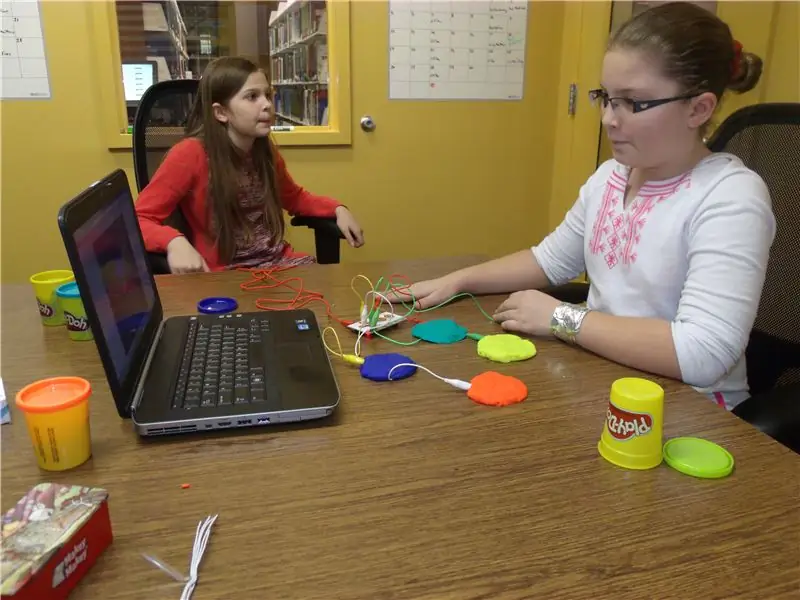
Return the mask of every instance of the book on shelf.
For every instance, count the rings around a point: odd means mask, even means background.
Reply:
[[[281,16],[270,27],[270,46],[273,50],[279,50],[287,46],[303,40],[318,32],[326,32],[327,26],[327,17],[324,2],[310,2],[303,4],[298,10],[288,10],[285,17]]]
[[[273,82],[281,83],[292,82],[312,82],[327,83],[329,78],[327,44],[320,43],[309,46],[299,46],[291,52],[276,56],[271,59],[271,74]]]
[[[328,90],[324,88],[298,88],[290,87],[277,90],[275,98],[275,109],[278,120],[282,120],[294,125],[327,125]]]

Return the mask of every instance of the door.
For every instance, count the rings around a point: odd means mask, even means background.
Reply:
[[[448,99],[432,86],[428,99],[390,99],[390,93],[409,94],[411,87],[403,89],[390,83],[390,9],[394,2],[350,2],[352,130],[352,146],[345,148],[286,148],[284,152],[294,177],[312,191],[333,195],[351,207],[365,228],[366,246],[358,251],[343,248],[343,260],[410,258],[468,254],[497,255],[531,246],[549,232],[554,174],[557,121],[568,113],[560,95],[562,37],[566,3],[518,2],[527,12],[523,94],[520,99]],[[416,27],[450,22],[454,29],[463,27],[465,9],[467,19],[481,19],[511,3],[499,1],[413,1]],[[374,124],[372,132],[361,129],[360,120],[368,115]],[[475,89],[463,89],[454,93],[472,94]]]
[[[612,11],[632,2],[528,2],[523,98],[516,100],[389,99],[390,2],[350,2],[351,48],[352,145],[340,148],[284,148],[294,178],[314,191],[336,197],[352,208],[365,228],[367,246],[357,251],[343,248],[343,260],[378,260],[467,254],[500,255],[537,243],[559,223],[576,198],[579,187],[594,172],[601,154],[600,116],[585,95],[599,83],[602,58],[610,30]],[[738,2],[716,5],[746,48],[766,56],[773,3]],[[478,12],[501,2],[413,0],[413,8],[430,19],[448,19],[455,5],[466,5]],[[299,249],[313,250],[313,242],[307,232],[289,232]],[[729,100],[723,110],[757,99],[757,91]],[[376,128],[364,132],[358,122],[369,115]],[[575,102],[570,111],[570,90],[575,89]]]

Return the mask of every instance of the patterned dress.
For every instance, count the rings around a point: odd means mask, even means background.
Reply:
[[[248,238],[243,230],[236,233],[236,251],[228,269],[246,268],[251,269],[285,268],[316,263],[315,257],[308,255],[299,255],[293,252],[289,244],[284,240],[276,244],[273,233],[269,231],[265,222],[263,203],[263,185],[249,156],[242,173],[238,200],[246,219],[251,225],[252,235]]]

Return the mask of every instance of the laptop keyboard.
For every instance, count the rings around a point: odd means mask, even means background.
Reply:
[[[195,320],[191,321],[173,400],[173,407],[193,408],[245,404],[266,401],[265,374],[261,352],[262,332],[269,331],[269,321],[265,319],[252,319],[248,321],[237,319],[220,319],[212,323]]]

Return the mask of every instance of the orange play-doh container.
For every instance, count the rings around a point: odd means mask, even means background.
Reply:
[[[24,414],[29,434],[40,468],[51,471],[61,471],[73,468],[87,461],[91,455],[91,445],[88,401],[91,394],[91,386],[89,382],[79,377],[54,377],[33,382],[19,391],[16,396],[16,405]]]

